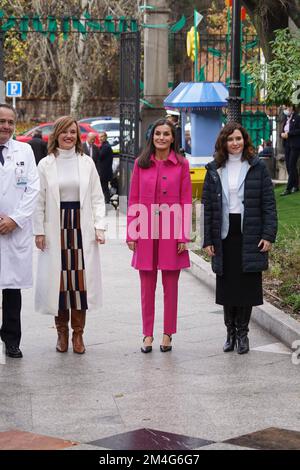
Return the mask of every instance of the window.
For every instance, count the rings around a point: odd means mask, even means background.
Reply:
[[[117,122],[103,122],[95,124],[91,123],[91,126],[98,132],[103,132],[119,131],[119,123]]]

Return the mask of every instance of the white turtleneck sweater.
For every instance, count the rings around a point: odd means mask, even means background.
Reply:
[[[58,148],[58,153],[56,159],[58,178],[60,197],[60,202],[72,202],[80,200],[79,191],[79,177],[78,160],[78,156],[75,151],[75,146],[69,150],[65,150]]]
[[[240,202],[238,196],[238,185],[239,177],[242,165],[241,157],[242,153],[234,155],[229,153],[227,162],[228,176],[229,198],[229,212],[238,214],[242,212],[241,211]]]

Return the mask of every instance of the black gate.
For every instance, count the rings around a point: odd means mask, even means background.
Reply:
[[[127,197],[129,189],[130,179],[134,161],[139,151],[139,100],[140,78],[140,34],[138,30],[137,32],[125,32],[121,34],[120,61],[120,177],[119,184],[120,206],[121,210],[126,210],[124,202],[124,196]]]

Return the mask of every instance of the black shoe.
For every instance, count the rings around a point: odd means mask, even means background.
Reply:
[[[251,316],[252,308],[251,306],[246,306],[242,307],[238,307],[237,315],[236,319],[237,333],[237,350],[238,354],[244,354],[249,352],[249,341],[248,336],[249,329],[248,327]]]
[[[238,334],[237,341],[237,353],[240,354],[244,354],[249,352],[249,340],[247,335],[240,337]]]
[[[152,345],[150,346],[142,346],[141,348],[141,352],[144,353],[148,353],[152,352]],[[143,339],[143,344],[145,341],[145,339],[149,336],[145,336]],[[154,338],[153,336],[152,339],[152,343],[154,339]]]
[[[280,196],[285,196],[291,194],[291,191],[289,190],[285,190],[284,192],[280,193]]]
[[[230,352],[234,350],[236,343],[236,333],[234,329],[234,332],[228,332],[226,341],[223,347],[223,352]]]
[[[291,193],[299,192],[299,188],[293,187],[291,191]]]
[[[225,343],[223,347],[223,351],[225,352],[229,352],[234,350],[236,343],[236,332],[235,319],[237,312],[237,307],[225,305],[223,306],[224,314],[224,322],[227,329],[227,338]]]
[[[160,345],[160,351],[163,352],[167,352],[172,350],[172,346],[170,345],[166,346],[162,345]],[[164,335],[168,336],[170,339],[170,343],[172,340],[172,336],[168,334],[164,333]]]
[[[15,358],[22,358],[23,356],[22,352],[21,351],[18,346],[8,345],[6,345],[6,354],[8,357]]]

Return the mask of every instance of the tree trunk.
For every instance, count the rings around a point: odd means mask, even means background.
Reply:
[[[260,40],[260,44],[262,48],[267,62],[271,59],[271,52],[270,41],[274,40],[274,31],[277,29],[282,29],[288,27],[288,10],[285,4],[280,0],[242,0],[242,3],[245,7],[257,31]]]

